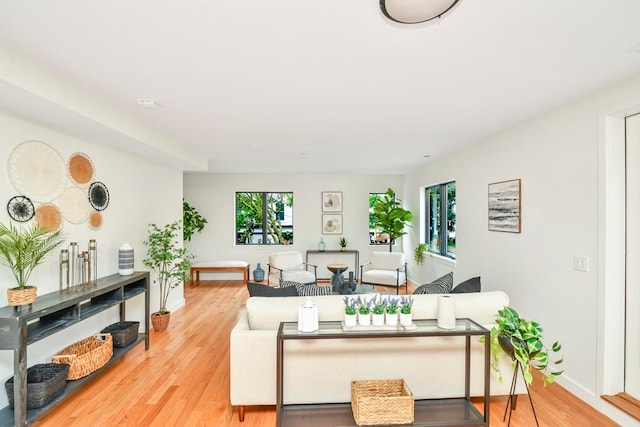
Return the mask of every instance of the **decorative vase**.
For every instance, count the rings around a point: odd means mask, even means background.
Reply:
[[[398,313],[386,313],[385,316],[385,324],[389,326],[397,326],[398,322]]]
[[[373,325],[376,326],[383,326],[385,322],[385,318],[384,313],[380,314],[373,313],[371,316],[371,320]]]
[[[344,319],[344,323],[345,327],[355,327],[357,324],[357,315],[355,314],[347,314],[345,313]]]
[[[261,267],[261,263],[257,263],[257,267],[253,271],[253,277],[254,281],[260,282],[264,280],[265,275],[265,271]]]
[[[170,319],[170,312],[167,311],[163,313],[157,312],[151,314],[151,322],[154,330],[160,332],[164,331],[167,329]]]
[[[118,271],[119,275],[124,276],[132,275],[134,272],[134,250],[129,242],[124,242],[122,246],[119,248],[118,255]]]
[[[322,237],[320,241],[318,244],[318,249],[320,252],[324,252],[326,248],[326,245]]]
[[[358,324],[361,326],[370,326],[371,322],[371,314],[365,314],[359,313],[358,316]]]
[[[35,300],[37,296],[37,286],[26,286],[23,288],[13,288],[7,289],[7,295],[8,305],[15,307],[32,304]]]
[[[401,311],[400,316],[400,324],[404,326],[409,326],[413,323],[412,320],[412,313],[402,313]]]
[[[456,325],[455,306],[455,299],[448,295],[443,295],[438,297],[437,304],[437,326],[442,329],[455,329]]]

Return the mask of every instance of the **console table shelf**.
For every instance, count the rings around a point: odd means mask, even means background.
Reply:
[[[417,328],[408,330],[397,329],[388,331],[374,330],[342,331],[341,322],[331,321],[319,322],[319,331],[312,333],[298,333],[296,322],[281,322],[278,332],[276,362],[277,366],[276,425],[284,427],[302,427],[337,425],[347,427],[356,426],[350,403],[287,404],[283,402],[285,350],[284,341],[291,340],[355,339],[414,337],[430,337],[459,336],[465,338],[465,366],[464,370],[465,390],[460,392],[461,398],[431,399],[415,400],[414,421],[411,426],[431,427],[440,426],[488,426],[489,422],[490,372],[490,331],[468,318],[457,319],[455,329],[447,330],[438,328],[436,319],[414,320]],[[484,393],[483,412],[479,411],[470,401],[470,344],[471,337],[484,337]]]
[[[112,275],[99,279],[96,286],[77,292],[55,292],[38,297],[31,307],[25,305],[21,308],[5,307],[0,308],[0,350],[14,350],[14,396],[15,410],[7,406],[0,411],[0,427],[11,426],[25,426],[46,413],[91,380],[141,342],[145,342],[145,350],[149,349],[149,272],[137,272],[129,276]],[[126,321],[125,301],[144,294],[144,330],[133,343],[123,348],[114,348],[113,357],[102,367],[86,377],[76,380],[68,381],[64,391],[44,407],[26,411],[27,363],[27,349],[28,345],[48,337],[88,318],[113,307],[119,307],[120,321]]]

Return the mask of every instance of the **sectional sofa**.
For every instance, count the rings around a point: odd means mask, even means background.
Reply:
[[[404,378],[416,399],[464,396],[464,337],[421,337],[417,338],[338,340],[308,340],[287,342],[284,382],[284,403],[309,403],[350,402],[350,385],[352,380]],[[244,419],[246,405],[276,405],[276,334],[281,321],[297,322],[298,306],[307,298],[293,297],[249,297],[230,336],[230,404],[238,407],[240,420]],[[493,325],[497,311],[509,303],[508,295],[500,291],[476,293],[450,294],[455,300],[456,317],[468,317],[489,328]],[[483,396],[483,363],[484,347],[480,342],[472,341],[471,360],[471,396]],[[319,320],[343,320],[344,304],[341,295],[311,297],[319,310]],[[437,314],[437,294],[414,295],[413,315],[415,319],[434,319]],[[491,371],[491,395],[508,395],[512,377],[512,367],[508,358],[501,358],[503,381],[499,381],[499,373]],[[520,378],[516,392],[520,394],[527,393],[524,384]]]

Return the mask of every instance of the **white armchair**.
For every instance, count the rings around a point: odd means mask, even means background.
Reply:
[[[271,254],[269,257],[268,270],[268,280],[270,284],[272,280],[279,284],[281,280],[290,281],[306,284],[317,283],[317,265],[309,264],[303,261],[302,254],[298,251],[290,251]]]
[[[405,294],[407,291],[407,278],[406,274],[407,266],[404,253],[398,252],[374,252],[369,263],[364,264],[360,266],[360,276],[362,284],[368,284],[380,286],[395,287],[397,295],[401,286],[405,285]]]

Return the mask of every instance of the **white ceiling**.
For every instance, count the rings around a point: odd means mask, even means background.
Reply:
[[[393,24],[381,16],[377,0],[4,0],[0,1],[0,42],[125,115],[152,127],[158,134],[208,159],[208,171],[224,173],[404,173],[435,159],[600,87],[640,72],[640,0],[461,0],[453,10],[437,22],[414,25]],[[132,137],[117,126],[71,112],[58,102],[44,101],[40,95],[0,79],[0,106],[112,144],[125,145],[135,151],[170,158],[167,151],[142,137]],[[154,99],[162,108],[152,111],[137,106],[135,99]],[[12,57],[0,58],[0,76]]]

